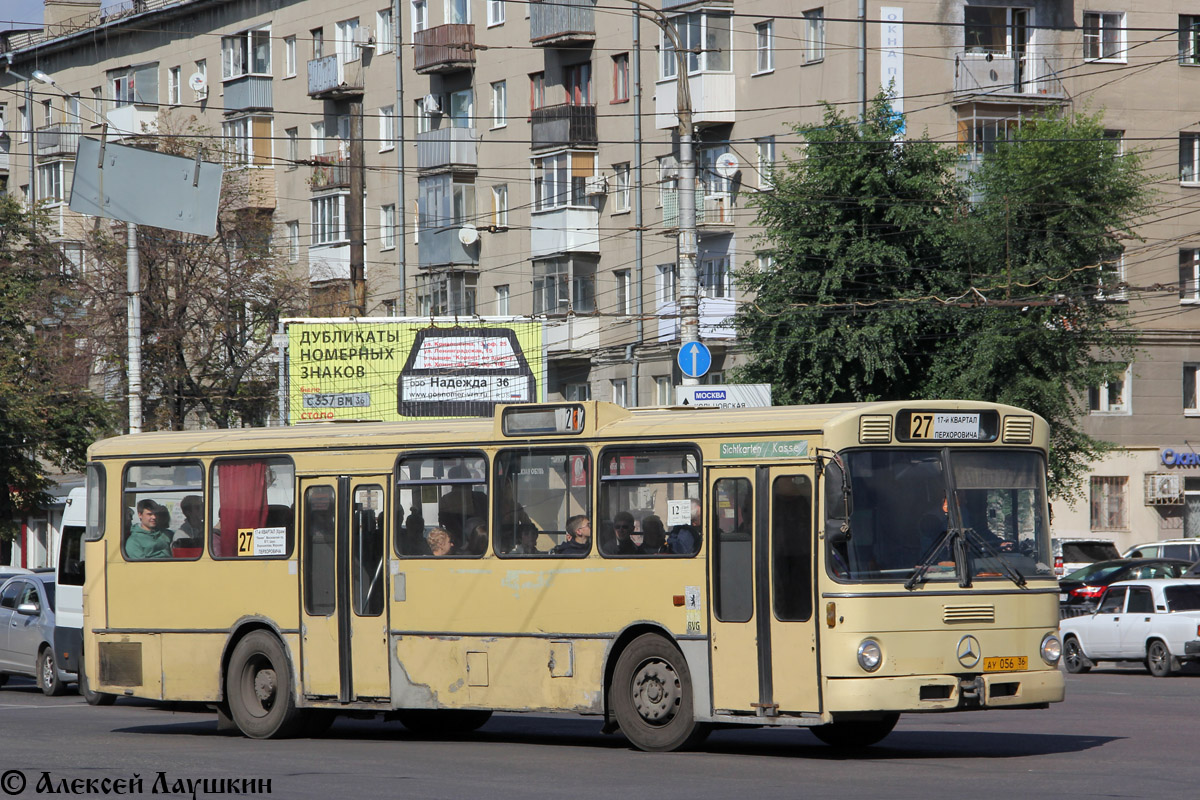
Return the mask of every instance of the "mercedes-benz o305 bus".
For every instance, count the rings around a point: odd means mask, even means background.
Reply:
[[[85,658],[94,691],[163,700],[208,702],[249,737],[316,735],[340,712],[381,712],[417,731],[464,732],[482,725],[492,712],[564,711],[597,716],[642,750],[670,750],[695,745],[714,724],[809,729],[831,745],[866,745],[884,738],[902,713],[1045,707],[1062,699],[1056,586],[1049,554],[1046,490],[1047,423],[1027,410],[978,402],[924,401],[736,410],[692,409],[629,410],[601,402],[503,406],[489,419],[317,424],[284,428],[138,434],[101,441],[90,449],[89,497],[98,501],[87,535]]]

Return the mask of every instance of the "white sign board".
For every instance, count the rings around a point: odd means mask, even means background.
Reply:
[[[737,385],[682,386],[676,386],[676,405],[686,406],[726,408],[771,407],[770,384],[743,384]]]
[[[520,376],[478,374],[474,375],[445,375],[407,376],[403,378],[401,402],[447,402],[456,401],[498,403],[523,403],[532,401],[530,381]]]

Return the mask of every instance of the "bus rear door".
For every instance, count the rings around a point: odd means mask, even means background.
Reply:
[[[302,657],[301,680],[305,696],[311,699],[336,699],[342,702],[387,700],[390,696],[388,660],[388,623],[386,597],[387,571],[386,546],[388,477],[368,478],[341,476],[302,480],[302,526]]]
[[[718,713],[751,714],[768,717],[780,714],[820,713],[817,665],[813,563],[813,469],[812,465],[733,468],[709,468],[707,480],[708,505],[705,528],[710,538],[710,595],[713,604],[710,625],[713,707]]]

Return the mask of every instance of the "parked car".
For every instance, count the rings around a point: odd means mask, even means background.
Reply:
[[[1094,614],[1061,620],[1060,631],[1063,643],[1063,663],[1069,673],[1087,672],[1098,660],[1142,661],[1150,673],[1157,677],[1166,677],[1179,668],[1182,662],[1200,659],[1200,581],[1188,579],[1115,582],[1107,588]]]
[[[1100,538],[1052,538],[1052,546],[1055,575],[1060,578],[1095,562],[1119,558],[1120,554],[1113,540]]]
[[[75,681],[76,675],[62,671],[58,666],[53,649],[54,621],[55,579],[52,572],[12,576],[0,586],[0,687],[5,683],[9,675],[23,675],[36,678],[39,686],[46,695],[55,696],[65,692],[68,684]]]
[[[1200,539],[1190,538],[1186,539],[1170,539],[1138,545],[1131,548],[1121,556],[1125,558],[1175,558],[1193,562],[1200,561]]]
[[[1116,559],[1098,562],[1071,573],[1059,581],[1060,618],[1093,613],[1102,594],[1108,586],[1119,581],[1182,577],[1191,565],[1191,562],[1175,559],[1140,559]]]

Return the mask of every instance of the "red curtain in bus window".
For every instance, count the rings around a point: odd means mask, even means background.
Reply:
[[[218,464],[218,475],[220,498],[219,522],[220,528],[219,546],[215,555],[223,557],[237,557],[238,530],[263,527],[267,517],[268,507],[266,494],[267,464],[263,462],[230,462]]]

